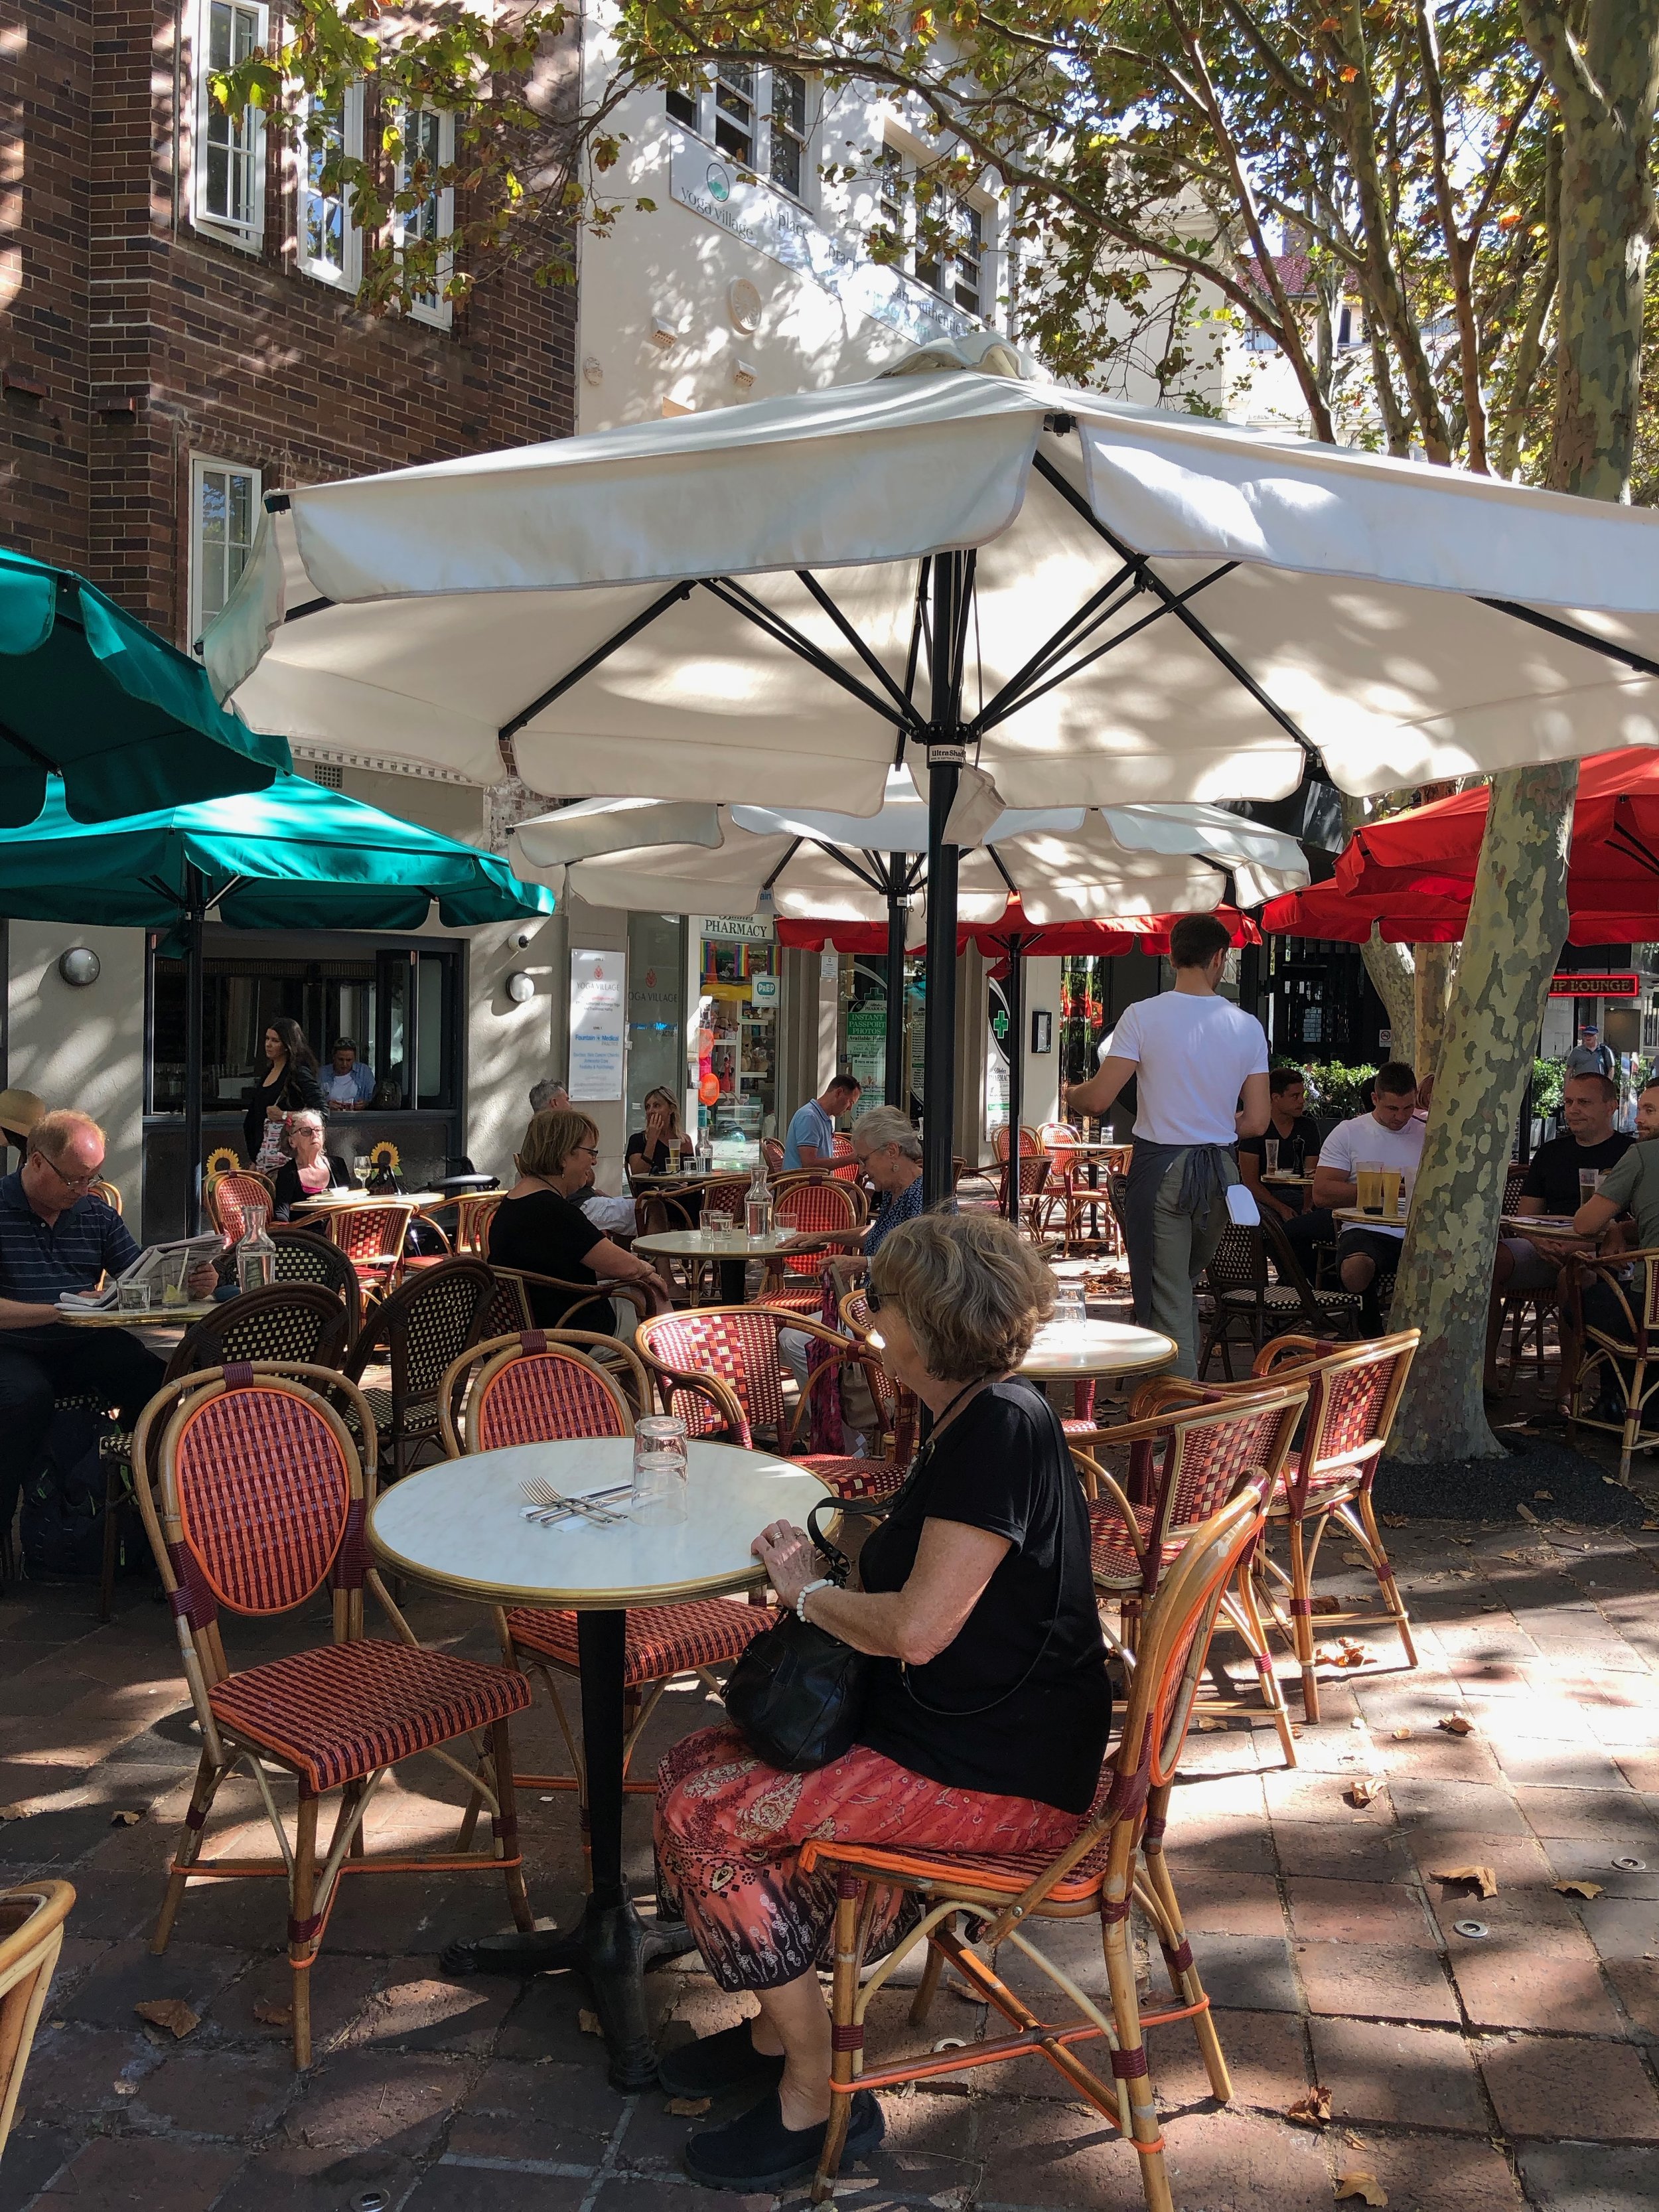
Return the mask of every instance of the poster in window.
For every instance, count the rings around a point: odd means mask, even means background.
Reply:
[[[572,1103],[595,1103],[618,1100],[623,1097],[625,956],[621,950],[600,951],[571,950],[570,966],[568,1090]]]

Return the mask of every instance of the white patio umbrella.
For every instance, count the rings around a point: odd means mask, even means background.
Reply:
[[[260,541],[204,648],[213,680],[255,726],[443,764],[487,783],[514,769],[536,788],[875,813],[890,766],[909,762],[930,804],[930,884],[929,1065],[948,1068],[953,1026],[956,847],[1002,809],[1285,796],[1316,752],[1338,785],[1355,793],[1659,739],[1659,515],[1113,402],[1030,377],[1000,341],[926,350],[877,380],[269,496]],[[949,1187],[950,1121],[928,1115],[929,1192]]]

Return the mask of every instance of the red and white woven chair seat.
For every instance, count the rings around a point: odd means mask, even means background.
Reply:
[[[623,1674],[624,1687],[640,1687],[700,1667],[735,1660],[759,1632],[775,1624],[775,1614],[762,1607],[719,1598],[628,1609]],[[578,1616],[575,1611],[558,1608],[512,1608],[506,1615],[514,1645],[574,1672],[579,1670]]]
[[[306,1650],[234,1674],[209,1690],[209,1702],[217,1722],[239,1738],[270,1753],[297,1773],[303,1790],[315,1795],[526,1710],[531,1702],[530,1686],[520,1674],[503,1667],[385,1641],[372,1640]]]
[[[1315,1512],[1326,1510],[1359,1492],[1364,1470],[1350,1466],[1343,1466],[1315,1474],[1309,1483],[1305,1511]],[[1269,1508],[1269,1519],[1288,1518],[1291,1508],[1284,1486],[1277,1487]]]
[[[812,1473],[838,1498],[845,1502],[878,1500],[895,1495],[905,1479],[903,1469],[884,1459],[842,1455],[815,1454],[805,1455],[793,1462]]]
[[[765,1291],[763,1302],[769,1309],[778,1309],[801,1315],[813,1321],[819,1319],[823,1304],[823,1294],[820,1288],[799,1289],[774,1288],[769,1285]]]
[[[1109,1499],[1090,1500],[1087,1510],[1091,1527],[1092,1572],[1095,1583],[1135,1591],[1142,1587],[1143,1571],[1140,1558],[1125,1530],[1121,1513]],[[1151,1508],[1135,1508],[1137,1530],[1144,1544],[1152,1526],[1153,1513]],[[1167,1569],[1184,1547],[1181,1541],[1165,1543],[1160,1567]]]

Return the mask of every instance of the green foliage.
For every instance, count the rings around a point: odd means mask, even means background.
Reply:
[[[1533,1068],[1533,1111],[1535,1115],[1547,1118],[1559,1111],[1561,1103],[1565,1078],[1565,1060],[1540,1058],[1534,1060]]]
[[[1321,1114],[1346,1118],[1366,1110],[1361,1086],[1376,1072],[1373,1066],[1352,1066],[1334,1062],[1304,1063],[1310,1107]]]

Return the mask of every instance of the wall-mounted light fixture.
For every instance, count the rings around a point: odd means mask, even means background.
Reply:
[[[57,964],[60,975],[65,983],[74,988],[85,988],[95,982],[100,974],[101,963],[98,954],[90,948],[82,946],[68,949],[60,957]]]
[[[529,974],[523,971],[514,971],[507,976],[505,987],[508,998],[516,1004],[523,1004],[533,999],[537,991],[534,981]]]

